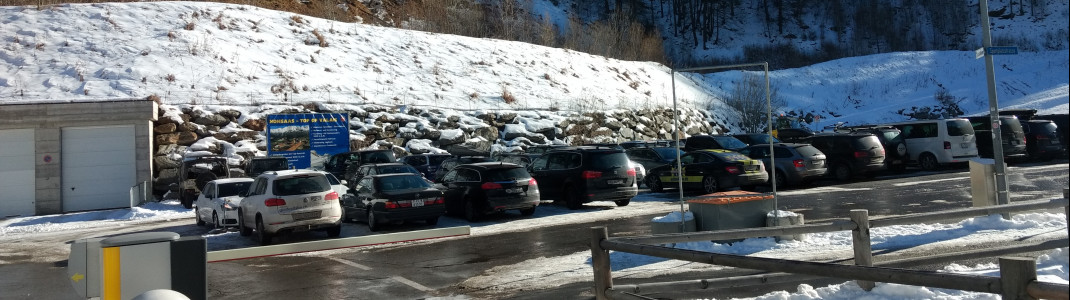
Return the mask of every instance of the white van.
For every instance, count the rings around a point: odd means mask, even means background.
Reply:
[[[902,131],[901,135],[907,147],[911,162],[917,163],[923,170],[934,170],[944,164],[963,162],[967,162],[971,159],[979,157],[976,142],[976,136],[972,126],[967,119],[943,119],[941,120],[922,120],[885,124],[895,127]]]

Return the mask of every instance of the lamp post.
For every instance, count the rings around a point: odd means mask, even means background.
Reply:
[[[996,91],[993,62],[993,56],[987,49],[992,46],[991,39],[987,0],[979,0],[980,19],[982,28],[982,41],[985,52],[984,56],[985,64],[989,106],[989,113],[992,141],[993,156],[995,164],[994,168],[996,181],[997,204],[1009,204],[1009,198],[1006,179],[1006,171],[1002,145],[1002,137],[998,112],[998,101]]]

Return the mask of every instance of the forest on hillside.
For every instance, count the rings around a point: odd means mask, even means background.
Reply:
[[[480,1],[476,0],[213,0],[217,2],[251,5],[334,20],[474,37],[510,40],[579,51],[628,61],[653,61],[676,67],[761,61],[768,61],[773,69],[797,67],[840,58],[890,52],[932,50],[971,50],[977,47],[969,39],[976,34],[979,15],[976,0],[672,0],[545,0],[566,15],[557,16],[539,12],[533,0]],[[995,19],[1024,19],[1037,22],[1049,17],[1066,17],[1064,12],[1053,11],[1049,0],[995,0],[989,2],[989,17]],[[1017,45],[1024,51],[1065,49],[1069,43],[1067,29],[1062,29],[1035,37],[994,35],[994,44]],[[40,8],[65,3],[92,3],[100,0],[8,0],[13,5],[33,5]],[[710,55],[709,51],[718,49],[730,54]]]

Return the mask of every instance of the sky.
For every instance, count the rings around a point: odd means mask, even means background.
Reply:
[[[1022,213],[1005,220],[998,215],[972,218],[944,224],[921,224],[878,227],[870,231],[874,251],[894,249],[924,251],[936,247],[985,244],[994,241],[1010,241],[1023,239],[1066,236],[1066,215],[1051,213]],[[27,236],[38,235],[91,228],[121,228],[164,221],[179,220],[193,224],[193,211],[182,208],[177,201],[151,202],[135,208],[15,218],[0,220],[0,240],[21,240]],[[534,227],[588,222],[648,213],[665,213],[652,219],[679,219],[678,207],[669,194],[654,194],[642,193],[628,206],[602,210],[594,207],[613,203],[590,203],[587,210],[575,211],[557,205],[541,205],[532,218],[518,218],[500,222],[469,223],[457,218],[443,218],[435,227],[471,226],[471,236],[479,236],[529,230]],[[535,258],[510,265],[498,266],[459,284],[469,288],[505,290],[551,288],[568,283],[589,281],[593,277],[589,251],[581,251],[569,255]],[[800,241],[778,241],[773,238],[753,238],[730,244],[706,242],[677,243],[675,248],[730,254],[816,261],[848,256],[851,252],[851,232],[812,233]],[[797,290],[775,292],[752,299],[856,299],[863,296],[874,299],[998,299],[996,295],[883,283],[867,294],[851,281],[840,284],[821,286],[799,285]],[[615,277],[651,278],[654,282],[659,275],[690,271],[715,270],[721,267],[651,257],[614,251],[610,256],[612,271]],[[1069,267],[1067,248],[1053,250],[1037,258],[1038,278],[1042,281],[1067,284]],[[210,251],[256,246],[255,241],[234,231],[214,230],[204,234]],[[990,276],[998,276],[998,266],[994,264],[964,265],[950,264],[940,271]],[[367,247],[303,253],[290,255],[319,257],[352,252]],[[373,235],[361,224],[344,227],[343,236]],[[412,242],[429,243],[449,242],[451,239]],[[797,190],[792,193],[819,193],[824,191]],[[53,247],[68,248],[67,244],[58,244]],[[112,234],[104,230],[101,235]]]

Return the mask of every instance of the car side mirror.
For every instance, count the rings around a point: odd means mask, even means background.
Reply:
[[[348,181],[346,180],[340,180],[340,185],[348,186]]]

